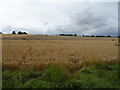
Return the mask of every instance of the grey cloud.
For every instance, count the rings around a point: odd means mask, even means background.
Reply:
[[[70,24],[66,25],[60,25],[55,27],[57,28],[54,28],[54,30],[48,30],[49,33],[49,31],[51,32],[53,31],[53,33],[74,33],[72,34],[76,33],[81,35],[84,34],[88,34],[103,35],[117,35],[117,24],[116,26],[117,20],[114,20],[114,17],[110,17],[109,15],[105,15],[97,11],[95,11],[91,8],[87,7],[89,8],[86,8],[83,10],[73,14],[73,15],[70,16],[71,22]]]
[[[94,33],[97,35],[106,35],[117,36],[118,35],[118,31],[117,27],[107,27],[109,28],[99,29],[99,32]]]

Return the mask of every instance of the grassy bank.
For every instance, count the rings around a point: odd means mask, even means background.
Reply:
[[[118,66],[116,63],[100,61],[92,61],[90,62],[85,64],[84,66],[73,71],[72,72],[70,68],[66,68],[66,66],[62,64],[52,64],[47,67],[43,69],[38,71],[38,70],[29,69],[17,70],[10,70],[4,69],[3,74],[3,78],[2,85],[3,83],[3,88],[116,88],[120,87],[118,84]]]

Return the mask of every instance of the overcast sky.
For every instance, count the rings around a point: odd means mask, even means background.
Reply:
[[[98,35],[117,35],[118,31],[118,3],[116,2],[80,2],[76,1],[72,2],[65,1],[67,2],[61,1],[63,2],[57,2],[53,0],[52,2],[48,2],[48,0],[46,0],[43,3],[44,0],[0,0],[0,31],[4,32],[5,33],[11,33],[11,31],[15,30],[17,33],[20,29],[20,31],[25,31],[29,33],[30,34],[54,34],[54,35],[62,33],[76,34],[83,35],[83,34],[88,35],[93,35],[91,34]]]

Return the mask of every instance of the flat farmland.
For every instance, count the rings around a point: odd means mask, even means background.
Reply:
[[[112,37],[82,37],[76,36],[78,37],[70,36],[44,36],[36,35],[16,36],[12,36],[14,35],[8,36],[4,36],[3,34],[2,47],[2,64],[4,73],[3,76],[5,78],[8,77],[7,74],[9,75],[10,74],[11,75],[10,72],[17,71],[18,74],[18,70],[21,78],[26,78],[27,76],[24,77],[23,71],[20,70],[30,69],[39,74],[37,78],[29,76],[28,80],[26,80],[23,84],[20,80],[16,81],[17,84],[18,82],[18,86],[14,85],[13,84],[13,83],[15,84],[16,83],[12,81],[11,87],[17,87],[18,87],[20,83],[21,87],[26,87],[28,88],[27,84],[30,83],[29,80],[33,80],[30,86],[35,88],[36,87],[49,87],[47,88],[53,87],[51,88],[58,87],[69,87],[70,84],[73,88],[74,87],[74,83],[80,87],[116,87],[116,82],[111,86],[112,85],[111,81],[116,73],[113,74],[114,71],[110,73],[108,68],[115,68],[116,67],[115,63],[117,63],[118,57],[118,38]],[[9,78],[5,79],[3,84],[5,88],[6,87],[10,87],[9,85],[5,86],[10,83],[11,83],[10,81],[8,84]],[[39,79],[44,81],[45,82],[46,82],[44,85],[41,83],[42,81],[35,81],[34,80],[39,80],[38,78],[39,77],[44,79]],[[91,82],[93,86],[91,86],[89,82],[87,81],[91,78],[93,80],[95,79],[96,81],[89,81]],[[106,73],[108,75],[104,82],[103,80],[102,82],[104,76],[106,77]],[[53,83],[56,85],[54,86],[48,85],[48,83]],[[77,80],[80,75],[80,84]],[[76,79],[75,80],[71,81],[68,80],[72,78]],[[80,74],[81,75],[74,74],[79,72],[80,69]],[[69,84],[65,81],[63,80],[66,80],[70,82]],[[13,78],[14,77],[16,80],[16,76],[10,76]],[[96,86],[96,85],[100,85],[96,83],[100,83],[101,82],[100,86]],[[34,83],[39,86],[36,86],[32,84],[33,83]],[[42,77],[41,74],[38,73],[42,71]],[[107,72],[104,68],[108,69]],[[102,77],[97,74],[103,75]],[[82,83],[82,78],[84,78],[83,82]],[[102,85],[106,83],[106,86]],[[101,70],[96,70],[98,69],[103,69]],[[109,69],[112,70],[116,70],[114,69]],[[114,76],[109,76],[110,75],[108,74],[112,75]],[[9,72],[6,70],[10,70]],[[61,76],[62,74],[63,72],[63,76]],[[62,82],[62,86],[60,86],[61,84]],[[29,71],[25,72],[28,73]],[[82,74],[85,73],[85,75]],[[114,79],[117,80],[117,78]],[[63,86],[67,85],[69,86]],[[92,62],[93,64],[90,63]],[[101,67],[103,68],[98,68]],[[105,72],[100,72],[103,71]],[[89,77],[90,74],[91,76]],[[109,81],[110,83],[107,82]]]

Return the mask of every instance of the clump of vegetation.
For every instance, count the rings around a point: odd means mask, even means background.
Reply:
[[[25,38],[22,39],[25,40]]]
[[[67,77],[65,73],[67,73],[63,70],[62,69],[60,66],[61,65],[55,64],[57,65],[54,64],[44,70],[41,77],[42,79],[47,81],[50,82],[54,82],[59,83],[60,82],[64,82],[65,79],[67,79]]]

